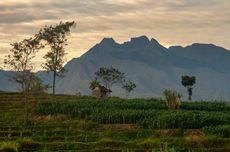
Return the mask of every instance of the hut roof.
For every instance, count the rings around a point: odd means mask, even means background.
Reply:
[[[99,85],[100,86],[96,86],[100,88],[99,89],[103,92],[113,92],[111,90],[106,88],[106,87]],[[97,87],[94,88],[92,89],[96,89],[95,88]]]

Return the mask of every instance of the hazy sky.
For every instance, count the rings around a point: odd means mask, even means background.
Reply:
[[[166,46],[175,45],[188,45],[195,42],[208,43],[213,43],[224,47],[230,50],[230,0],[39,0],[0,0],[0,66],[1,66],[5,55],[9,53],[10,43],[23,40],[32,36],[41,28],[45,25],[54,25],[62,21],[76,21],[77,25],[69,38],[69,45],[66,49],[68,53],[67,60],[81,55],[94,45],[99,42],[105,37],[113,37],[117,42],[122,43],[129,40],[130,38],[142,35],[146,35],[150,38],[155,38],[162,44]],[[42,55],[46,52],[42,49],[35,61],[37,68],[42,61]]]

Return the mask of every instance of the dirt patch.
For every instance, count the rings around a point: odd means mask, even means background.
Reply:
[[[45,122],[54,121],[61,120],[65,120],[69,118],[67,115],[49,115],[45,116],[37,115],[33,117],[34,121],[39,122]]]
[[[116,131],[121,130],[130,130],[137,129],[137,126],[133,124],[105,124],[107,125],[102,125],[102,129],[109,130],[107,129]]]
[[[202,136],[203,134],[202,130],[200,129],[188,129],[184,131],[184,136],[192,136],[190,135]]]

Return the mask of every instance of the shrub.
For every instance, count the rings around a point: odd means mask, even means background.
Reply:
[[[166,103],[167,107],[171,109],[175,109],[179,107],[181,103],[181,99],[180,101],[181,96],[178,92],[170,90],[167,90],[167,88],[164,92],[165,97],[166,99]]]

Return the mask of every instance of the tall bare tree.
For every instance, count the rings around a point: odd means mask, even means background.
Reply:
[[[41,48],[43,47],[39,42],[39,40],[35,38],[30,38],[28,39],[24,39],[24,40],[20,42],[16,42],[12,44],[11,43],[12,49],[11,48],[10,53],[4,60],[5,67],[10,70],[16,72],[12,75],[10,75],[10,80],[14,81],[19,84],[20,88],[19,86],[20,91],[24,92],[28,92],[30,87],[30,80],[33,74],[34,67],[33,66],[32,60],[35,56],[36,52]]]
[[[67,45],[67,40],[66,36],[70,33],[70,30],[75,24],[74,20],[73,22],[64,22],[66,23],[60,22],[58,25],[54,26],[46,26],[42,29],[41,29],[37,35],[36,35],[38,39],[43,40],[47,43],[45,44],[51,46],[51,50],[46,53],[44,57],[44,58],[46,61],[42,66],[44,67],[43,68],[49,72],[53,72],[53,86],[52,84],[53,90],[53,94],[55,94],[56,77],[61,77],[65,71],[64,66],[64,62],[65,62],[64,58],[67,53],[66,52],[64,47]]]
[[[25,111],[24,115],[26,123],[28,120],[28,101],[27,97],[30,90],[33,86],[33,82],[32,82],[35,78],[38,79],[33,72],[34,67],[33,66],[32,60],[35,56],[36,52],[41,48],[43,47],[40,43],[38,39],[34,38],[30,38],[28,39],[24,39],[24,40],[20,42],[16,42],[12,44],[11,43],[12,48],[9,55],[4,59],[4,62],[5,68],[15,72],[11,75],[10,76],[10,80],[11,80],[19,84],[19,90],[23,93],[25,98],[24,103]]]

